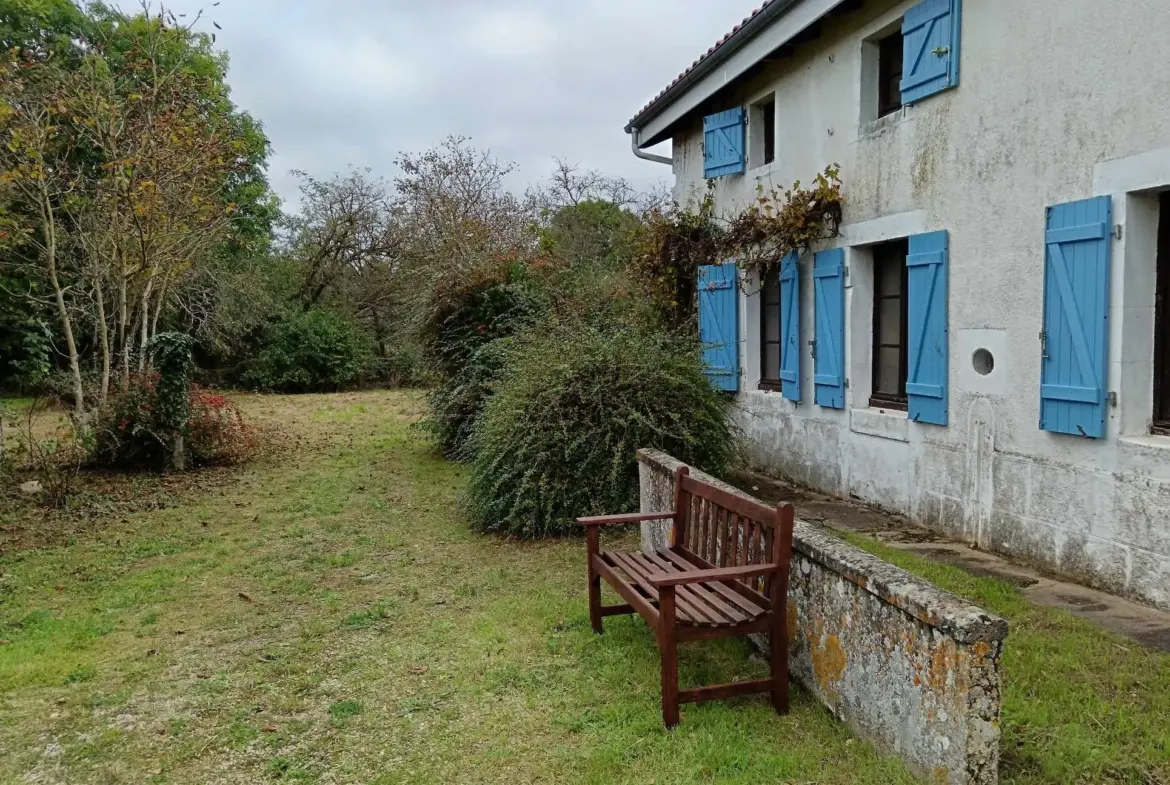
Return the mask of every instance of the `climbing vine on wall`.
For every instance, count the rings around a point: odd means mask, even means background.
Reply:
[[[742,268],[763,274],[792,251],[803,254],[815,246],[838,235],[844,201],[839,165],[833,164],[817,175],[812,184],[806,188],[798,181],[786,190],[757,188],[756,199],[736,213],[717,214],[714,205],[714,181],[709,181],[707,191],[696,209],[683,208],[676,204],[665,210],[655,210],[647,217],[647,228],[638,251],[635,265],[648,292],[672,324],[683,325],[694,318],[698,266],[733,259]]]

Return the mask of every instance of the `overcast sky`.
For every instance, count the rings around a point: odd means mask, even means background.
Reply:
[[[167,7],[187,14],[208,7],[200,27],[217,34],[217,46],[231,54],[230,82],[235,102],[262,121],[275,149],[269,172],[274,187],[285,198],[296,195],[290,168],[327,176],[354,164],[391,178],[398,151],[423,151],[449,134],[464,135],[520,168],[509,185],[518,189],[545,176],[556,156],[642,183],[669,178],[669,168],[633,158],[623,127],[636,111],[758,4],[757,0],[223,0],[215,8],[206,0],[168,0]]]

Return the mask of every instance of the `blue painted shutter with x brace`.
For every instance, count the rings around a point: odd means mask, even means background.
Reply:
[[[745,113],[743,107],[739,107],[704,117],[704,176],[709,179],[745,172],[745,142],[746,134]]]
[[[1041,405],[1040,428],[1052,432],[1099,438],[1105,434],[1109,294],[1112,226],[1110,196],[1048,207],[1047,214],[1044,309],[1042,344]]]
[[[796,402],[801,401],[800,368],[800,326],[801,320],[800,305],[801,301],[798,256],[796,252],[792,251],[782,259],[779,275],[781,320],[781,362],[780,377],[783,397]]]
[[[698,296],[700,339],[703,345],[703,356],[706,375],[717,389],[733,392],[739,389],[737,265],[733,262],[716,265],[707,265],[699,267]]]
[[[901,83],[902,100],[904,104],[912,104],[926,97],[959,85],[959,50],[961,29],[961,0],[925,0],[918,5],[908,10],[903,21],[903,77]]]
[[[844,342],[844,253],[842,249],[834,249],[817,253],[814,258],[813,276],[814,280],[816,329],[814,343],[814,375],[816,403],[823,407],[841,409],[845,407]]]
[[[907,261],[907,317],[909,344],[906,388],[909,420],[947,426],[948,417],[948,235],[945,230],[910,237]]]

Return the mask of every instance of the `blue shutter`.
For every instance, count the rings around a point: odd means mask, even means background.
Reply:
[[[844,253],[842,249],[834,249],[815,254],[813,274],[814,281],[816,325],[814,349],[815,402],[822,407],[841,409],[845,407],[844,384]]]
[[[737,391],[739,387],[738,332],[738,303],[737,270],[735,263],[718,264],[699,267],[699,322],[705,370],[715,388],[726,391]]]
[[[704,165],[705,177],[709,179],[745,172],[745,111],[740,107],[704,117]]]
[[[926,0],[907,11],[903,21],[903,77],[901,83],[902,103],[911,104],[936,93],[958,85],[961,14],[961,0]]]
[[[1047,215],[1044,310],[1042,341],[1041,407],[1040,428],[1047,431],[1099,438],[1105,433],[1107,350],[1111,244],[1111,197],[1100,197],[1092,199],[1048,207]]]
[[[948,237],[946,230],[910,237],[907,261],[907,315],[909,344],[906,391],[908,402],[908,416],[913,421],[947,426],[948,420]]]
[[[800,368],[800,329],[801,317],[800,306],[801,302],[798,257],[794,250],[782,259],[779,276],[781,320],[781,364],[780,377],[783,397],[796,402],[801,401]]]

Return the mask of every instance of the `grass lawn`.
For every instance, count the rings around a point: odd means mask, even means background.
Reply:
[[[659,723],[657,654],[645,625],[635,618],[610,619],[601,638],[588,629],[581,542],[512,543],[470,533],[455,509],[463,470],[438,458],[412,424],[422,411],[421,397],[405,392],[313,397],[241,397],[247,416],[286,434],[271,456],[233,474],[218,473],[176,492],[177,504],[111,504],[101,519],[38,549],[7,548],[0,563],[0,783],[658,783],[911,783],[903,767],[856,741],[805,693],[795,688],[792,715],[780,719],[761,698],[684,707],[682,727],[670,734]],[[1065,616],[1032,608],[1008,586],[883,551],[883,555],[1012,618],[1007,660],[1003,781],[1011,783],[1129,782],[1156,785],[1170,784],[1170,658],[1152,654]],[[752,677],[765,666],[741,644],[683,646],[683,683]],[[7,515],[0,534],[28,525]]]
[[[594,636],[586,615],[583,545],[579,542],[512,543],[471,533],[455,511],[463,470],[439,459],[412,424],[422,410],[420,396],[402,393],[240,399],[248,416],[287,433],[277,454],[231,477],[188,492],[176,506],[120,513],[69,542],[0,556],[0,781],[51,783],[599,783],[912,783],[901,765],[858,743],[805,693],[795,693],[792,715],[780,719],[761,698],[685,708],[682,729],[668,734],[660,725],[657,652],[645,625],[633,618],[607,620],[608,635]],[[683,680],[719,681],[758,675],[765,667],[744,645],[684,646]]]

